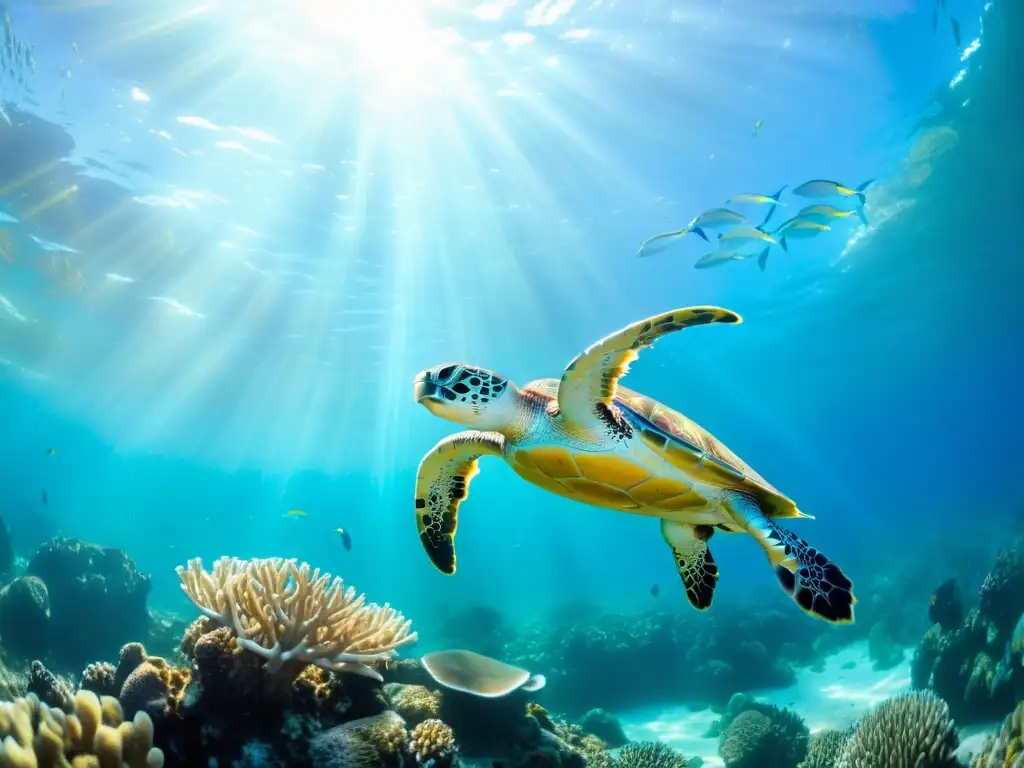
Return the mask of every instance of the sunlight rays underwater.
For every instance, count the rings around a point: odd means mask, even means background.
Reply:
[[[740,30],[757,23],[771,33],[738,44],[710,6],[665,19],[712,36],[688,68],[666,52],[657,25],[564,1],[515,7],[510,3],[203,3],[169,10],[165,3],[140,4],[105,35],[75,46],[84,61],[93,54],[107,63],[114,95],[109,106],[129,113],[135,132],[122,134],[123,152],[149,167],[152,175],[115,205],[99,210],[62,187],[28,209],[27,225],[59,218],[86,283],[50,320],[61,340],[44,361],[68,397],[125,446],[177,444],[229,465],[252,463],[279,467],[372,465],[381,478],[418,457],[408,446],[409,382],[415,370],[450,358],[496,367],[521,382],[558,372],[579,349],[623,322],[684,300],[683,292],[626,266],[609,269],[611,245],[637,237],[629,217],[694,206],[687,189],[670,202],[621,148],[625,134],[689,146],[697,138],[664,136],[665,111],[640,120],[633,109],[655,85],[696,103],[745,112],[728,97],[729,77],[706,63],[729,57],[753,64],[775,35],[784,43],[793,22],[756,7],[738,23]],[[128,87],[117,70],[139,46],[165,50],[170,39],[182,50],[161,64],[159,77]],[[74,130],[101,136],[83,114],[74,116]],[[807,72],[797,55],[777,71]],[[628,33],[608,33],[600,25],[624,21]],[[63,12],[87,14],[82,5],[55,3]],[[646,297],[642,311],[623,292]],[[775,41],[772,62],[790,46]],[[829,73],[852,66],[838,56]],[[708,302],[719,289],[713,284],[699,298]]]

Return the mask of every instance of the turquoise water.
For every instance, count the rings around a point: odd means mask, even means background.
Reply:
[[[937,587],[953,568],[990,557],[1019,520],[1022,265],[1016,219],[1021,185],[1019,11],[1015,3],[948,2],[962,29],[958,47],[944,15],[932,31],[933,4],[899,2],[835,3],[508,2],[254,3],[60,2],[10,3],[10,34],[31,51],[32,64],[12,64],[0,79],[6,121],[0,122],[0,207],[8,257],[0,262],[0,510],[22,555],[56,533],[125,549],[154,581],[149,606],[191,614],[173,569],[190,558],[293,556],[330,571],[405,612],[421,630],[420,649],[437,648],[447,611],[483,603],[522,623],[579,600],[618,609],[690,610],[656,521],[582,506],[526,484],[499,460],[485,457],[461,513],[456,576],[435,571],[419,546],[412,499],[417,464],[437,440],[458,430],[412,401],[412,378],[421,369],[456,360],[496,370],[520,384],[560,373],[587,345],[629,323],[677,307],[712,303],[741,313],[745,324],[692,329],[643,352],[624,383],[698,421],[815,518],[790,525],[859,583],[917,568]],[[787,184],[774,225],[806,205],[791,189],[816,177],[856,186],[869,179],[866,226],[852,215],[818,238],[772,249],[764,272],[751,259],[701,271],[691,265],[711,248],[692,235],[662,254],[637,259],[639,243],[743,192],[771,193]],[[801,619],[749,537],[717,537],[713,548],[722,573],[714,608],[758,601]],[[349,531],[353,549],[343,549],[336,527]]]

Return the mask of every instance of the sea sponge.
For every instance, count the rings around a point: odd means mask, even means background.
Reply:
[[[380,674],[370,667],[395,658],[398,648],[417,639],[410,622],[388,605],[366,604],[364,595],[357,595],[352,586],[346,589],[341,579],[313,569],[307,564],[281,558],[255,559],[250,562],[222,556],[214,565],[212,572],[205,572],[198,558],[177,569],[182,589],[203,615],[234,630],[239,646],[265,659],[267,671],[294,679],[305,665],[312,664],[336,671],[346,671],[382,680]]]
[[[971,768],[1024,768],[1024,701],[1016,706],[1016,709],[1006,718],[998,735],[987,740],[980,752],[971,764]]]
[[[662,742],[645,741],[629,743],[620,750],[618,756],[614,762],[615,768],[686,768],[687,762],[683,755]]]
[[[436,717],[422,722],[414,728],[411,734],[409,747],[419,765],[423,765],[429,761],[433,764],[443,765],[450,764],[452,758],[457,749],[453,729]]]
[[[814,734],[811,738],[807,757],[799,764],[798,768],[835,768],[841,753],[852,733],[852,729],[845,730],[824,730]]]
[[[947,704],[930,691],[916,691],[888,699],[865,716],[856,727],[837,763],[837,768],[900,768],[905,765],[920,768],[954,768],[957,764],[954,756],[960,741]]]
[[[90,691],[79,691],[74,698],[72,715],[49,707],[33,695],[0,704],[0,766],[7,768],[67,768],[71,765],[82,767],[163,768],[164,758],[162,751],[152,746],[154,725],[147,715],[139,713],[132,722],[122,722],[122,712],[115,698],[107,697],[100,698]]]
[[[118,696],[119,690],[115,683],[116,667],[108,662],[98,662],[89,664],[83,672],[80,688],[91,691],[101,696]]]
[[[385,685],[385,693],[393,710],[399,714],[410,726],[415,726],[427,720],[439,718],[441,695],[420,685],[403,685],[394,683]]]

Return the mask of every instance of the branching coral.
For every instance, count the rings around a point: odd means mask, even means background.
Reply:
[[[686,768],[687,760],[678,752],[662,742],[634,742],[623,747],[614,763],[617,768]]]
[[[7,768],[68,768],[72,766],[95,767],[162,768],[164,761],[163,751],[152,746],[153,726],[151,719],[142,712],[131,722],[122,722],[121,710],[116,699],[108,697],[99,698],[90,691],[79,691],[74,700],[74,714],[67,715],[62,710],[50,708],[33,695],[0,704],[0,766]]]
[[[266,659],[268,672],[277,672],[286,667],[296,674],[304,665],[313,664],[329,670],[351,672],[381,680],[379,673],[370,667],[396,657],[398,648],[417,639],[410,622],[388,605],[367,604],[364,596],[345,586],[340,578],[313,569],[307,564],[281,558],[259,559],[248,561],[223,556],[214,565],[212,572],[204,571],[200,559],[189,560],[188,567],[177,567],[182,589],[203,615],[234,631],[239,646]]]
[[[946,703],[929,691],[918,691],[897,696],[885,701],[862,719],[845,747],[837,763],[837,768],[878,768],[882,766],[914,766],[918,768],[952,768],[956,765],[955,752],[960,741]]]
[[[842,751],[850,737],[852,731],[848,730],[843,731],[837,730],[827,730],[818,732],[812,736],[807,757],[799,764],[798,768],[834,768]]]
[[[435,764],[444,764],[449,763],[456,750],[455,737],[452,728],[439,719],[434,718],[425,720],[414,728],[411,734],[410,750],[415,756],[417,763],[424,765],[428,763]]]

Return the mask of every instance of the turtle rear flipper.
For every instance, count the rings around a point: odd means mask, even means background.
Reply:
[[[854,619],[853,606],[856,602],[851,581],[840,569],[823,554],[764,514],[755,500],[743,493],[731,493],[729,499],[729,507],[737,522],[762,545],[783,589],[803,611],[832,623],[852,623]]]
[[[661,519],[662,536],[672,549],[677,569],[683,582],[688,600],[697,610],[704,611],[710,607],[719,575],[718,568],[706,543],[714,532],[714,528],[707,525],[689,525]]]

